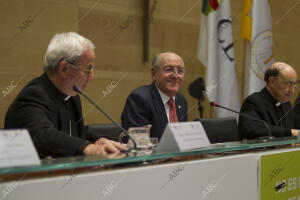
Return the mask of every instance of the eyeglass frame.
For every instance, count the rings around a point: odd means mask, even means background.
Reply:
[[[84,69],[80,68],[77,67],[76,64],[70,61],[66,60],[66,62],[68,62],[70,64],[73,69],[84,72],[85,74],[89,75],[94,72],[94,64],[90,64],[86,66],[89,66],[85,68]]]
[[[180,66],[181,67],[168,66],[164,66],[163,68],[162,66],[162,71],[166,73],[171,73],[180,75],[184,75],[185,71],[185,68]]]
[[[281,78],[283,82],[286,86],[287,88],[292,89],[297,89],[299,85],[298,85],[300,81],[300,80],[298,80],[295,82],[288,81],[286,80],[282,77]],[[281,76],[276,76],[278,77],[275,77],[276,79]]]

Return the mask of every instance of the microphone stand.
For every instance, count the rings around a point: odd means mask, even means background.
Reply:
[[[215,108],[215,107],[219,107],[229,111],[233,112],[237,114],[253,120],[259,122],[263,123],[265,126],[268,132],[268,136],[263,136],[258,138],[258,140],[262,140],[263,142],[267,142],[274,139],[273,135],[272,137],[270,126],[263,120],[258,119],[249,115],[239,112],[223,106],[219,105],[214,102],[210,102],[210,105]]]
[[[285,117],[290,111],[294,109],[294,108],[300,101],[299,99],[298,102],[297,100],[295,104],[294,102],[294,104],[281,118],[276,122],[276,126],[277,125],[281,122],[284,117],[285,119]]]
[[[124,136],[128,136],[129,138],[133,143],[134,149],[138,149],[137,148],[136,142],[133,139],[129,134],[127,130],[126,130],[122,127],[106,113],[96,104],[87,96],[86,96],[80,88],[79,86],[75,85],[73,86],[73,90],[77,92],[86,98],[92,105],[96,107],[96,109],[100,111],[103,114],[116,126],[121,130],[124,132],[120,134],[119,138],[119,142],[122,143],[122,140]]]

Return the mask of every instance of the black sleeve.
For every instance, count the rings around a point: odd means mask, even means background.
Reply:
[[[260,122],[261,121],[256,121],[253,119],[240,115],[239,120],[239,132],[241,139],[254,139],[263,136],[268,136],[268,130],[267,126],[269,126],[271,131],[272,136],[278,137],[282,137],[291,136],[291,129],[279,127],[280,126],[271,125],[269,120],[267,120],[268,116],[267,115],[266,117],[267,113],[264,113],[264,105],[258,103],[258,101],[252,98],[250,101],[250,99],[246,99],[241,109],[241,113],[252,117],[258,119],[263,120]],[[266,125],[262,122],[265,121],[267,125]]]
[[[299,129],[300,131],[300,115],[296,113],[294,113],[294,118],[295,116],[294,123],[294,129]]]
[[[92,132],[94,133],[88,132],[86,130],[86,136],[88,140],[93,142],[93,143],[97,141],[99,138],[104,137],[100,134],[102,133],[98,133]],[[85,129],[87,130],[86,126]]]
[[[57,122],[59,117],[58,114],[57,105],[54,104],[47,95],[39,90],[35,90],[31,88],[25,91],[23,91],[21,95],[19,95],[13,104],[9,109],[6,115],[5,128],[24,128],[28,129],[34,144],[40,156],[74,156],[83,154],[83,150],[90,142],[84,139],[76,137],[72,137],[57,128]]]
[[[293,112],[294,110],[295,122],[294,120],[295,129],[300,129],[300,92],[299,94],[295,102],[294,103],[294,107],[295,105]]]
[[[121,116],[122,126],[126,129],[133,127],[143,126],[149,124],[151,124],[152,118],[152,117],[149,106],[144,98],[140,95],[139,94],[131,93],[128,97],[123,111]]]

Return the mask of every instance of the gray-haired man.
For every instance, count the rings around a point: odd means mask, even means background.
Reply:
[[[5,123],[5,128],[28,128],[34,144],[40,156],[52,156],[56,157],[61,156],[94,155],[105,155],[111,152],[116,153],[121,150],[125,150],[127,146],[103,138],[99,139],[86,134],[82,117],[82,112],[80,99],[77,93],[73,90],[73,86],[77,85],[83,90],[87,85],[88,81],[94,78],[93,70],[95,58],[94,47],[93,43],[89,40],[74,32],[55,34],[50,42],[45,56],[44,73],[39,77],[33,80],[27,85],[22,90],[11,105],[6,114]]]

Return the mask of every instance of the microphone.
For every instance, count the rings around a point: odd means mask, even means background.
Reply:
[[[131,141],[132,141],[134,148],[134,149],[138,149],[137,148],[136,142],[133,139],[129,134],[127,130],[126,130],[121,126],[114,120],[105,112],[96,104],[87,96],[86,96],[78,85],[74,85],[73,88],[73,90],[77,92],[83,96],[94,106],[103,114],[116,126],[126,134],[121,133],[119,138],[119,142],[122,143],[122,140],[124,136],[128,136]]]
[[[204,81],[202,77],[199,77],[199,78],[193,81],[189,86],[189,94],[193,97],[197,99],[199,101],[203,101],[205,98],[205,85]]]
[[[291,110],[293,110],[296,105],[300,102],[300,100],[296,101],[292,107],[276,122],[276,125],[280,125],[279,124]]]
[[[272,136],[270,127],[264,120],[258,119],[249,115],[233,110],[223,106],[219,105],[212,101],[211,103],[210,101],[210,106],[214,107],[212,108],[219,107],[229,111],[233,112],[237,114],[253,120],[264,124],[267,129],[268,133],[268,137],[267,140],[271,140],[275,138]],[[261,139],[266,140],[266,138],[265,138],[260,137]]]
[[[205,86],[204,81],[202,77],[199,77],[199,78],[193,81],[189,86],[189,93],[190,95],[198,100],[198,109],[200,114],[200,118],[204,117],[203,116],[203,107],[201,103],[201,101],[204,101],[206,95],[205,92]]]

